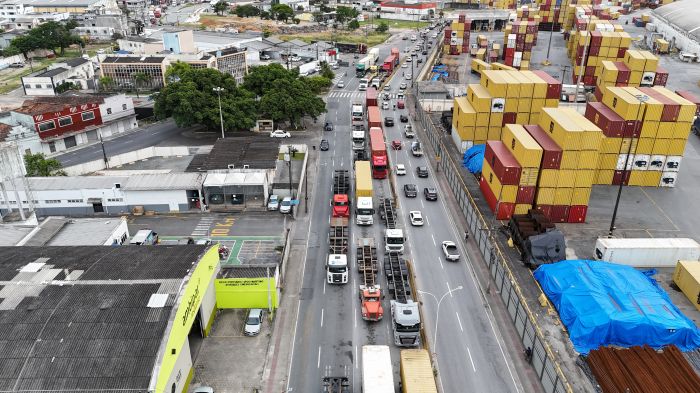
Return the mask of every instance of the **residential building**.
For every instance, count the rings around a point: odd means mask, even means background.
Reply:
[[[77,13],[82,13],[102,9],[114,9],[118,8],[115,0],[6,0],[2,3],[8,5],[17,5],[21,4],[25,10],[31,7],[33,12],[44,13],[60,13],[64,12]]]
[[[231,47],[211,52],[209,53],[214,56],[216,61],[216,68],[223,73],[227,73],[233,76],[238,84],[243,83],[243,79],[247,72],[247,65],[246,52],[245,47],[242,51],[235,47]]]
[[[0,28],[7,30],[27,31],[47,22],[50,21],[60,22],[69,19],[71,13],[65,12],[61,13],[29,13],[1,18],[0,19]]]
[[[26,152],[51,154],[84,144],[96,141],[100,138],[127,131],[138,127],[132,99],[122,94],[109,96],[103,95],[91,95],[72,94],[59,96],[35,98],[25,101],[21,107],[11,111],[9,116],[0,119],[4,126],[0,128],[5,136],[4,141],[15,141],[19,146],[20,151]]]
[[[25,4],[25,2],[21,0],[2,0],[0,3],[0,17],[4,18],[34,12],[33,6],[30,4]]]
[[[165,84],[165,75],[167,67],[170,63],[165,56],[150,56],[146,57],[130,56],[108,56],[100,61],[100,72],[102,77],[108,77],[112,79],[117,87],[126,88],[132,88],[136,87],[136,82],[133,76],[137,73],[143,73],[149,76],[149,80],[146,84],[148,88],[161,89]]]
[[[16,30],[13,30],[9,31],[5,31],[2,33],[0,33],[0,49],[4,49],[8,47],[15,38],[25,34],[27,32],[23,31]]]
[[[111,10],[103,10],[86,12],[81,14],[73,14],[72,18],[80,25],[73,30],[74,33],[88,40],[98,40],[103,41],[114,40],[115,34],[124,37],[128,35],[129,31],[127,17],[118,9]]]
[[[154,38],[135,36],[130,36],[117,40],[117,42],[120,50],[129,52],[140,55],[154,55],[163,51],[163,41]]]
[[[379,12],[382,19],[416,20],[427,20],[436,17],[437,13],[437,2],[420,2],[413,0],[407,0],[405,1],[389,1],[381,3]]]
[[[193,30],[183,30],[168,31],[163,33],[163,49],[174,54],[192,53],[197,52],[197,49],[194,42]]]
[[[24,91],[25,94],[31,96],[54,96],[62,91],[57,92],[58,87],[60,91],[62,83],[70,83],[74,86],[79,86],[79,90],[95,89],[95,70],[92,62],[87,59],[81,58],[74,58],[62,62],[58,62],[50,65],[48,69],[21,78]]]

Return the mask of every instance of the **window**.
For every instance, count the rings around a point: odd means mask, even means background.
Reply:
[[[47,204],[60,204],[61,202],[61,200],[45,200],[44,203]]]
[[[37,84],[36,83],[35,88],[40,89],[42,88],[42,85],[41,84]]]
[[[111,108],[107,108],[106,112],[108,113],[106,114],[112,114],[112,110]]]
[[[55,143],[56,142],[52,141],[48,143],[51,154],[52,152],[53,154],[56,150]]]
[[[72,124],[72,118],[70,117],[62,117],[64,118],[59,118],[59,126],[62,127],[68,126]]]
[[[54,121],[47,121],[49,122],[39,123],[38,128],[39,126],[39,131],[47,131],[51,130],[55,128],[55,124]]]
[[[127,110],[127,104],[122,104],[122,108],[123,110]]]
[[[31,85],[30,84],[26,84],[24,85],[25,89],[31,89]]]
[[[95,117],[93,112],[83,112],[81,115],[83,121],[86,121],[93,120]]]
[[[68,199],[67,202],[70,203],[83,203],[83,200],[79,199]]]
[[[123,198],[107,198],[107,201],[110,202],[123,202]]]
[[[64,143],[66,149],[74,147],[77,145],[76,138],[75,136],[71,136],[63,139]]]

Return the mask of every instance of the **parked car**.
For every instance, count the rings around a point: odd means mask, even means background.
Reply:
[[[425,166],[417,166],[416,169],[417,176],[420,178],[427,178],[429,175],[428,168]]]
[[[410,41],[415,41],[417,40],[417,36],[415,35],[411,35],[410,39],[412,40]]]
[[[406,123],[408,122],[408,118],[407,116],[402,114],[401,116],[400,114],[400,119],[401,123]]]
[[[212,387],[206,386],[200,386],[193,389],[192,393],[214,393],[214,389]]]
[[[415,184],[405,184],[404,187],[404,193],[407,198],[413,198],[417,197],[417,188]]]
[[[394,121],[393,117],[385,117],[384,121],[384,125],[388,127],[394,126]]]
[[[406,170],[405,165],[401,164],[397,164],[396,167],[395,172],[397,176],[402,176],[406,175]]]
[[[284,197],[280,205],[279,209],[280,213],[287,214],[291,213],[292,211],[292,198],[290,197]]]
[[[423,220],[422,213],[419,211],[410,211],[409,214],[409,218],[412,226],[423,226],[424,222]]]
[[[436,201],[438,198],[437,189],[433,187],[427,187],[425,188],[424,189],[424,196],[426,200],[431,201]]]
[[[271,58],[271,56],[267,55],[261,55],[260,58],[262,60],[270,60]]]
[[[212,240],[207,238],[204,238],[196,240],[195,244],[198,245],[203,245],[208,246],[212,244]]]
[[[16,63],[12,63],[8,66],[11,68],[22,68],[24,67],[24,63],[18,62],[14,62]]]
[[[324,127],[324,131],[333,131],[334,129],[333,123],[331,122],[325,122]]]
[[[271,194],[268,200],[267,207],[268,212],[269,211],[275,211],[279,209],[279,196],[274,194]]]
[[[443,253],[445,256],[446,260],[451,261],[458,261],[460,256],[458,250],[458,249],[455,243],[451,241],[443,241],[442,244],[442,249]]]
[[[394,140],[391,142],[391,146],[393,150],[401,150],[402,146],[402,144],[400,140]]]
[[[249,336],[255,336],[259,334],[261,330],[263,309],[250,309],[248,315],[246,319],[244,330],[244,335]]]
[[[320,143],[320,149],[321,151],[325,151],[329,150],[329,144],[328,140],[324,139],[322,139]]]
[[[270,133],[270,137],[277,138],[290,138],[291,136],[291,134],[282,130],[275,130]]]
[[[301,61],[301,58],[298,56],[295,55],[290,58],[290,59],[292,62],[296,62]]]

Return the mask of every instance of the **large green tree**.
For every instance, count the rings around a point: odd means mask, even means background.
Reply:
[[[259,96],[261,96],[267,91],[271,89],[274,82],[279,79],[286,79],[290,80],[294,79],[298,76],[298,72],[287,70],[281,64],[275,63],[263,66],[251,67],[248,74],[244,78],[243,87]]]
[[[351,19],[356,18],[359,14],[359,12],[355,9],[351,7],[342,6],[338,6],[336,9],[336,19],[341,23],[343,23]]]
[[[292,8],[285,4],[276,4],[271,7],[271,15],[276,19],[280,21],[287,21],[294,16],[294,12]]]
[[[384,32],[388,31],[389,27],[387,23],[383,21],[379,23],[380,24],[376,27],[376,31],[380,33],[384,33]]]
[[[78,36],[71,33],[71,30],[77,26],[77,22],[71,20],[64,24],[54,21],[50,21],[28,31],[26,35],[15,38],[10,44],[17,48],[24,54],[36,49],[45,49],[50,50],[56,55],[63,55],[66,48],[74,44],[79,44],[83,42]]]
[[[24,156],[25,167],[27,172],[27,177],[38,177],[61,176],[66,176],[66,172],[62,168],[62,164],[57,160],[52,158],[48,160],[43,153],[32,154],[28,153]]]
[[[251,129],[256,123],[257,106],[254,94],[236,85],[235,80],[230,74],[226,74],[214,69],[194,69],[188,66],[181,66],[177,76],[180,80],[167,84],[156,96],[154,110],[156,117],[160,119],[172,117],[178,126],[184,127],[198,124],[203,125],[211,129],[218,129],[220,125],[218,95],[213,89],[219,87],[225,89],[220,92],[224,129],[231,130]]]
[[[276,122],[284,121],[288,121],[292,128],[297,128],[300,124],[300,120],[305,116],[309,116],[315,119],[326,111],[325,103],[316,93],[305,78],[296,78],[294,79],[278,79],[273,82],[271,88],[260,98],[260,109],[262,114]]]
[[[219,0],[216,4],[215,3],[213,8],[216,14],[221,15],[223,15],[229,8],[229,6],[227,2],[223,0]]]
[[[234,11],[237,16],[242,17],[249,17],[256,16],[260,15],[260,10],[256,7],[252,5],[247,4],[245,5],[241,5],[236,7]]]

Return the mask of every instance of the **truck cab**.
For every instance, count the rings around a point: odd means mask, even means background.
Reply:
[[[363,78],[359,82],[358,90],[363,91],[364,91],[368,88],[369,84],[369,82],[368,80]]]
[[[332,205],[332,217],[349,217],[350,210],[348,195],[346,194],[337,194],[333,196]]]
[[[404,249],[405,238],[402,229],[386,229],[384,238],[385,246],[385,253],[394,252],[403,253]]]
[[[381,291],[379,286],[377,285],[367,287],[361,284],[360,289],[361,311],[363,320],[372,321],[380,321],[383,317],[383,308],[381,304]]]
[[[330,254],[326,265],[327,277],[327,284],[346,284],[348,281],[348,272],[347,255],[343,254]]]
[[[374,215],[373,202],[372,197],[357,197],[357,203],[355,212],[356,214],[356,221],[357,225],[373,225],[373,213]]]
[[[395,344],[400,347],[414,347],[419,345],[420,341],[420,317],[418,309],[418,304],[411,300],[404,303],[391,300],[392,326]]]
[[[364,150],[365,148],[365,131],[361,130],[353,130],[352,133],[352,150]]]

